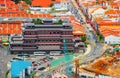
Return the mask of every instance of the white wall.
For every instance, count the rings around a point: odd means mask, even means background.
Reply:
[[[105,37],[105,42],[107,42],[107,44],[116,44],[120,43],[120,36],[117,37],[117,36],[110,35],[110,36]]]
[[[60,3],[53,4],[55,5],[53,7],[56,9],[64,9],[62,10],[67,9],[67,2],[62,2]]]

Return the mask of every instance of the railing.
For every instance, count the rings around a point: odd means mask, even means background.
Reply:
[[[11,47],[12,50],[23,50],[23,47]]]
[[[41,42],[43,43],[39,42],[41,43],[35,43],[38,44],[63,44],[60,42]]]

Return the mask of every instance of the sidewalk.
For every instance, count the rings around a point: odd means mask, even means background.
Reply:
[[[84,55],[86,55],[90,53],[91,49],[91,45],[87,45],[87,49]]]

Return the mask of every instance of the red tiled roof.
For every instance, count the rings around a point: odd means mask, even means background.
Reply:
[[[118,13],[114,10],[109,10],[104,13],[106,14],[114,14]]]
[[[120,33],[120,26],[99,26],[99,30],[104,37],[111,35],[118,36]]]
[[[10,9],[8,8],[13,9],[18,9],[18,5],[16,4],[14,4],[16,3],[10,0],[6,0],[6,3],[4,0],[0,0],[0,5],[3,4],[5,4],[7,9]]]
[[[22,32],[21,28],[21,24],[0,24],[0,34],[21,34]]]
[[[28,14],[21,11],[21,13],[17,14],[0,14],[2,17],[23,17],[36,18],[40,17],[49,18],[54,18],[54,15],[48,14]]]
[[[53,3],[52,0],[33,0],[32,2],[32,6],[38,6],[45,7],[49,7],[51,3],[52,4]]]
[[[74,16],[70,15],[72,16],[69,16],[65,17],[63,16],[59,17],[63,19],[64,18],[68,19],[71,23],[73,27],[73,35],[85,35],[85,33],[86,33],[84,29],[80,24],[78,21],[79,20],[76,20]]]
[[[38,6],[45,7],[49,7],[51,3],[52,4],[53,4],[57,2],[57,3],[60,2],[65,2],[69,0],[54,0],[56,1],[50,0],[33,0],[32,2],[32,6]]]

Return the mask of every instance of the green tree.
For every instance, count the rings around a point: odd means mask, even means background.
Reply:
[[[85,42],[87,38],[85,37],[87,36],[82,36],[81,38],[83,42]]]
[[[31,0],[22,0],[24,1],[29,5],[31,5]]]
[[[96,3],[99,4],[99,2],[100,1],[96,0]]]
[[[31,5],[32,1],[31,3],[32,0],[23,0],[21,1],[25,1],[27,4]],[[11,0],[14,1],[17,5],[21,0]]]
[[[62,24],[64,22],[61,20],[62,19],[58,20],[56,24]]]
[[[17,4],[22,0],[11,0],[15,2],[15,4]]]
[[[49,7],[53,7],[54,6],[53,2],[52,5],[51,3]]]
[[[40,19],[33,19],[33,21],[32,22],[36,24],[42,24],[42,20]]]

